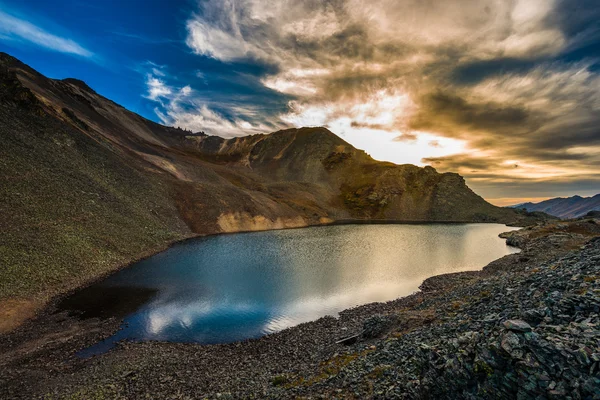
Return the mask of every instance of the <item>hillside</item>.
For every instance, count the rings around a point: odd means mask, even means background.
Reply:
[[[363,151],[356,149],[325,128],[302,128],[232,139],[195,134],[157,124],[129,111],[98,94],[84,83],[75,79],[56,80],[47,78],[7,54],[0,53],[0,153],[1,171],[0,228],[3,232],[0,245],[0,299],[36,297],[43,300],[95,278],[178,240],[196,235],[305,226],[352,219],[398,221],[481,221],[514,222],[524,217],[522,212],[493,206],[471,191],[459,175],[451,173],[439,174],[434,169],[375,161]]]
[[[524,209],[529,212],[539,211],[561,218],[576,218],[584,216],[591,211],[600,211],[600,193],[592,197],[582,197],[578,195],[566,198],[555,198],[536,203],[529,202],[516,205],[511,207],[519,209]]]

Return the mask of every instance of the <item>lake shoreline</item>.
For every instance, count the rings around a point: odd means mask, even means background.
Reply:
[[[564,255],[580,246],[599,233],[584,235],[555,226],[520,230],[513,234],[521,237],[522,252],[506,256],[489,264],[481,271],[436,276],[423,281],[421,292],[386,303],[368,304],[340,312],[339,318],[325,317],[315,321],[302,324],[262,338],[224,345],[201,345],[157,342],[137,343],[125,342],[109,353],[86,361],[77,359],[74,355],[77,350],[118,329],[119,321],[78,321],[58,315],[45,315],[46,321],[37,327],[32,320],[12,334],[0,337],[0,348],[3,354],[0,360],[4,371],[0,377],[0,394],[4,393],[6,398],[26,398],[48,392],[65,395],[76,389],[88,395],[99,391],[110,397],[118,397],[131,392],[139,394],[151,388],[158,398],[178,390],[200,396],[215,397],[217,392],[230,392],[236,397],[291,397],[303,393],[314,393],[309,378],[303,378],[303,385],[293,380],[312,376],[321,364],[333,361],[343,368],[356,357],[362,357],[376,352],[378,339],[362,339],[351,347],[335,343],[340,339],[362,331],[364,321],[375,314],[401,315],[410,330],[419,329],[427,330],[429,325],[438,323],[430,311],[420,309],[424,303],[435,303],[439,297],[454,292],[457,288],[476,284],[483,279],[496,279],[499,275],[518,276],[528,270],[537,269],[540,264]],[[48,375],[28,391],[19,391],[24,387],[20,382],[32,382],[32,375],[41,370]],[[182,377],[194,384],[193,388],[182,381]],[[317,392],[322,392],[321,381],[317,381]],[[116,369],[123,372],[115,375],[107,373]],[[32,342],[37,343],[37,347],[31,347]]]
[[[463,221],[425,221],[354,219],[341,219],[324,222],[315,222],[302,226],[260,230],[244,230],[233,232],[221,232],[197,234],[193,234],[164,243],[159,246],[136,255],[126,262],[120,263],[84,280],[74,283],[58,284],[32,297],[11,297],[0,299],[0,335],[6,334],[17,328],[26,322],[40,316],[46,308],[52,307],[68,296],[78,291],[94,284],[134,264],[154,256],[174,246],[201,238],[244,233],[251,233],[278,230],[301,229],[328,226],[362,224],[416,225],[455,224],[482,223],[499,223],[494,221],[485,222]],[[515,222],[504,225],[515,227],[521,227],[521,223]]]
[[[198,234],[193,234],[183,238],[170,241],[154,249],[145,251],[133,257],[130,261],[119,264],[83,281],[65,286],[59,285],[31,298],[11,297],[0,300],[0,335],[7,334],[29,321],[33,320],[47,314],[49,310],[55,310],[58,303],[74,293],[97,283],[118,272],[178,245],[203,238],[218,236],[261,232],[277,230],[287,230],[313,228],[342,225],[380,224],[391,225],[431,225],[440,224],[444,225],[478,223],[487,223],[485,222],[461,221],[417,221],[395,220],[349,219],[342,219],[323,223],[319,222],[311,223],[303,226],[261,230],[249,230],[233,232],[222,232]],[[518,227],[517,222],[505,226]]]
[[[81,354],[99,354],[117,340],[153,340],[207,344],[226,343],[254,338],[328,315],[335,315],[348,308],[375,302],[385,302],[414,293],[425,279],[443,273],[477,270],[494,260],[518,250],[497,236],[509,228],[502,224],[471,224],[428,224],[414,225],[348,224],[202,238],[176,245],[154,257],[134,265],[71,295],[59,303],[59,309],[85,317],[126,315],[122,329],[112,337]],[[142,288],[153,291],[152,297],[132,296],[129,291]]]

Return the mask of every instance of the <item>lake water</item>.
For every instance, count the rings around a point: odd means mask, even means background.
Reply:
[[[366,303],[391,300],[415,292],[424,279],[439,274],[480,269],[490,262],[518,250],[508,246],[497,236],[501,232],[514,229],[498,224],[426,224],[422,225],[343,225],[215,236],[187,241],[123,270],[92,286],[77,292],[63,301],[59,307],[78,314],[82,317],[124,317],[123,328],[112,337],[82,352],[83,357],[107,351],[117,341],[124,339],[211,343],[224,343],[258,337],[327,315],[335,315],[341,310]]]

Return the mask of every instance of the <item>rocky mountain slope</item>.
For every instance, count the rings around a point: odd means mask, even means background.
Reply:
[[[600,211],[600,193],[592,197],[582,197],[578,195],[566,198],[555,198],[536,203],[529,202],[516,205],[511,207],[519,209],[524,209],[529,212],[539,211],[561,218],[575,218],[584,216],[591,211]]]
[[[517,211],[493,206],[471,191],[459,175],[451,173],[439,174],[433,168],[378,162],[324,128],[302,128],[226,140],[159,125],[125,109],[95,92],[83,82],[75,79],[56,80],[47,78],[7,54],[0,53],[0,206],[2,235],[0,246],[0,299],[38,295],[41,299],[76,286],[180,239],[200,234],[296,227],[354,219],[377,219],[389,221],[482,221],[515,222],[524,216]],[[0,303],[0,314],[8,312]]]
[[[216,345],[158,342],[121,342],[114,350],[97,357],[82,359],[76,356],[77,352],[118,330],[119,320],[80,319],[51,308],[9,334],[0,337],[0,398],[13,399],[310,399],[598,399],[600,383],[600,219],[588,219],[552,222],[508,233],[509,240],[523,249],[521,253],[508,255],[491,263],[482,270],[441,275],[427,279],[418,293],[386,303],[373,303],[343,311],[338,318],[326,317],[254,340]]]

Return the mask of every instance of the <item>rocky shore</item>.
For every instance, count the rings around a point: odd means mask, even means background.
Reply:
[[[547,223],[508,234],[507,241],[523,251],[494,261],[481,271],[437,276],[426,280],[418,293],[391,302],[370,304],[342,312],[338,318],[328,317],[255,340],[223,345],[207,346],[171,343],[122,343],[109,353],[87,360],[77,359],[75,352],[112,333],[120,325],[118,320],[78,320],[48,308],[43,314],[9,334],[0,336],[0,398],[140,399],[145,398],[185,399],[208,398],[551,398],[599,399],[600,392],[600,221],[589,218],[574,221]]]

